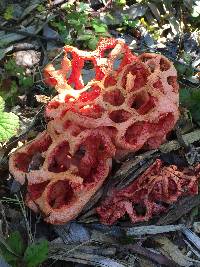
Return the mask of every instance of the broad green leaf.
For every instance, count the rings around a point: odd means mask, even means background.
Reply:
[[[5,102],[1,96],[0,97],[0,112],[3,112],[5,106]]]
[[[199,89],[189,88],[182,88],[180,91],[180,103],[189,110],[191,114],[193,119],[199,124],[200,122],[200,91]]]
[[[94,20],[90,22],[92,23],[91,24],[94,29],[96,33],[103,33],[107,32],[108,29],[106,24],[105,24],[98,20]]]
[[[93,39],[93,35],[91,34],[83,34],[78,36],[78,40],[82,41],[86,41],[91,39],[92,37]]]
[[[88,43],[88,45],[89,49],[94,50],[95,50],[98,42],[98,38],[96,37],[94,37],[90,39]]]
[[[12,137],[16,133],[19,126],[19,117],[12,113],[2,112],[1,110],[0,115],[0,142],[5,141]]]
[[[187,68],[187,66],[183,64],[177,63],[175,63],[175,67],[179,74],[182,75],[186,72]]]
[[[15,74],[22,75],[23,75],[24,71],[24,68],[22,66],[18,66],[15,61],[14,59],[9,59],[4,65],[4,67],[9,74],[15,76],[17,75]]]
[[[48,258],[48,241],[46,240],[44,240],[37,244],[33,244],[27,247],[27,248],[24,255],[24,260],[27,265],[27,267],[36,267],[43,262]]]
[[[19,232],[17,231],[15,231],[11,233],[9,237],[8,237],[6,241],[7,243],[14,252],[18,255],[23,255],[25,248],[22,237],[21,236]]]
[[[126,0],[115,0],[115,3],[118,5],[122,6],[126,5]]]
[[[20,77],[19,78],[19,85],[20,85],[26,88],[31,87],[33,85],[33,81],[32,77],[28,76],[30,77],[22,76]]]
[[[21,266],[20,261],[20,257],[22,256],[25,249],[25,247],[21,236],[19,232],[17,231],[14,232],[13,231],[5,241],[5,244],[3,241],[0,245],[0,254],[6,261],[9,264],[13,267],[16,267]]]

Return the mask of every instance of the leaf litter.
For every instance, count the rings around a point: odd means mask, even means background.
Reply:
[[[150,264],[156,264],[153,266],[199,266],[199,238],[195,228],[189,219],[194,208],[198,208],[200,201],[199,196],[187,197],[181,199],[169,209],[168,213],[147,223],[132,225],[125,218],[116,225],[110,227],[99,225],[94,208],[101,197],[106,194],[100,190],[87,205],[78,219],[68,225],[55,227],[51,229],[47,228],[52,237],[49,241],[49,258],[55,262],[53,266],[59,266],[59,261],[76,262],[96,266],[134,266],[133,263],[129,264],[128,257],[132,259],[134,263],[144,267],[147,262],[142,265],[143,259],[148,259]],[[133,42],[138,52],[147,51],[161,52],[177,63],[181,85],[181,103],[186,109],[195,127],[181,136],[188,147],[186,147],[174,136],[157,150],[131,155],[124,162],[121,158],[117,164],[116,171],[112,173],[108,182],[105,186],[105,191],[109,191],[110,186],[116,185],[120,188],[130,183],[152,163],[158,157],[167,155],[169,161],[173,162],[174,151],[178,152],[174,157],[184,157],[188,163],[192,165],[200,161],[200,138],[198,105],[199,101],[199,55],[198,34],[196,30],[185,34],[177,21],[175,8],[166,1],[162,1],[157,5],[153,1],[142,3],[138,1],[133,5],[128,5],[127,11],[122,11],[129,16],[128,20],[132,20],[144,18],[145,22],[138,27],[141,37],[135,37],[136,31],[129,28],[124,33],[117,30],[117,33]],[[11,32],[1,29],[0,54],[0,59],[4,60],[5,56],[13,51],[17,45],[27,40],[36,41],[36,46],[43,49],[42,58],[46,53],[44,43],[47,42],[48,47],[60,48],[60,36],[55,36],[51,39],[54,30],[49,23],[48,16],[57,11],[40,10],[41,16],[29,23],[27,17],[33,12],[38,15],[37,7],[42,10],[43,1],[35,1],[19,8],[23,11],[19,17],[8,10],[6,16],[8,20],[3,22],[2,26],[10,29],[12,19],[21,20],[25,26],[19,27]],[[21,122],[20,129],[20,135],[1,145],[0,173],[2,177],[6,177],[8,155],[11,149],[16,148],[20,142],[25,143],[33,137],[42,127],[42,112],[37,115],[38,107],[29,113],[27,107],[29,103],[29,99],[21,109],[20,121],[25,109],[29,115],[24,116],[25,122]],[[123,17],[119,14],[122,7],[119,6],[111,13],[114,19],[111,19],[114,30],[124,24]],[[35,84],[30,94],[46,95],[52,97],[42,83],[38,88]],[[165,35],[163,43],[162,37],[155,40],[152,36],[156,30],[149,29],[148,20],[155,20],[155,29],[161,29],[158,34]],[[103,22],[108,22],[107,15],[104,11],[99,15]],[[33,213],[28,219],[33,219],[32,228],[34,224],[39,228],[42,222],[36,223]],[[189,1],[184,1],[184,9],[192,10]],[[29,167],[35,169],[38,159],[36,157]],[[163,12],[171,14],[163,24]],[[15,204],[6,203],[6,207],[16,209]],[[190,54],[190,59],[186,58],[180,47],[186,52]],[[10,217],[8,224],[12,229],[12,222],[14,218]],[[7,181],[0,181],[3,186],[9,187]],[[199,216],[198,212],[193,219],[198,220]],[[2,226],[4,228],[5,221],[1,218]],[[100,1],[96,1],[99,6],[103,5]],[[41,29],[44,29],[42,37],[40,33]],[[54,242],[60,236],[59,243]],[[153,245],[149,239],[155,240]],[[182,243],[179,244],[180,234]],[[196,0],[194,5],[200,4]],[[163,33],[168,30],[168,35]],[[24,217],[21,221],[23,226]]]

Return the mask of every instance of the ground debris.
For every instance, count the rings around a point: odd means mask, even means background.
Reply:
[[[169,210],[167,214],[163,215],[158,221],[156,224],[159,225],[165,225],[170,224],[175,222],[194,208],[194,207],[199,206],[200,202],[200,195],[195,195],[197,196],[193,196],[185,197],[181,199]]]
[[[155,239],[156,242],[161,245],[160,251],[164,253],[164,255],[169,256],[170,256],[170,258],[180,266],[187,267],[192,266],[194,261],[190,258],[182,253],[180,249],[175,245],[166,237],[159,237]]]

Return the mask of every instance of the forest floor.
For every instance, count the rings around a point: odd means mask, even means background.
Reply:
[[[169,138],[160,148],[149,151],[140,151],[135,154],[130,154],[123,160],[117,162],[109,179],[119,179],[119,183],[130,183],[148,168],[156,159],[160,158],[167,164],[183,167],[194,168],[200,161],[200,0],[189,0],[178,1],[170,0],[155,1],[137,0],[133,1],[119,0],[108,1],[94,0],[89,1],[37,0],[32,1],[8,0],[1,0],[0,5],[0,176],[0,267],[9,266],[28,267],[95,266],[112,267],[139,266],[143,267],[152,266],[200,266],[200,195],[182,197],[168,207],[167,211],[159,216],[155,216],[149,221],[132,224],[127,216],[111,226],[107,226],[100,223],[94,208],[98,202],[106,185],[90,200],[88,205],[77,219],[62,226],[53,226],[44,222],[42,216],[34,213],[24,205],[25,187],[18,184],[9,173],[8,162],[11,153],[37,136],[37,134],[45,129],[46,123],[44,114],[45,106],[52,97],[56,95],[56,91],[44,84],[43,69],[50,61],[59,64],[63,46],[67,44],[86,50],[94,50],[100,37],[112,37],[124,39],[134,53],[138,55],[145,52],[160,53],[173,62],[178,74],[180,98],[180,118]],[[84,72],[86,78],[90,78],[91,70],[87,68]],[[8,122],[5,127],[2,123],[3,116],[7,116]]]

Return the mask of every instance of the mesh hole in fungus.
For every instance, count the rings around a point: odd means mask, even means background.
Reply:
[[[94,66],[92,60],[85,60],[84,63],[84,65],[82,69],[81,70],[81,76],[83,80],[84,85],[85,85],[89,82],[95,78],[95,71]]]
[[[119,106],[123,104],[125,100],[124,96],[122,94],[119,89],[118,89],[111,91],[107,92],[103,95],[103,99],[104,101],[109,103],[114,106]]]
[[[122,62],[122,56],[121,54],[120,56],[121,58],[116,58],[113,63],[113,70],[117,71],[119,68]]]
[[[152,56],[148,55],[143,55],[145,56],[141,55],[140,58],[141,61],[144,62],[144,63],[153,58]]]
[[[107,87],[116,85],[117,81],[112,75],[109,75],[105,77],[104,83],[104,87],[107,88]]]
[[[160,70],[163,71],[168,71],[166,70],[170,69],[170,63],[166,60],[162,58],[160,60]]]
[[[149,68],[152,74],[155,70],[156,68],[155,62],[151,61],[149,61],[148,64]]]
[[[112,111],[109,115],[110,119],[116,123],[121,123],[127,121],[131,116],[132,115],[128,112],[124,110],[114,110],[116,111]]]
[[[28,185],[27,190],[29,194],[31,199],[34,200],[38,199],[42,194],[45,189],[46,186],[48,185],[49,181],[45,181],[37,184]]]
[[[167,77],[167,80],[168,84],[172,86],[175,92],[177,92],[179,88],[179,86],[177,82],[177,77],[175,76],[171,76]]]
[[[28,168],[31,161],[32,157],[28,156],[28,154],[26,153],[16,153],[15,160],[15,167],[19,170],[23,172],[28,172]]]
[[[104,50],[103,53],[103,57],[107,57],[105,58],[109,57],[110,54],[113,50],[113,48],[108,48]]]
[[[135,96],[131,105],[131,108],[135,109],[138,113],[142,115],[146,114],[155,107],[155,98],[153,97],[148,93],[144,91]]]
[[[69,150],[69,145],[67,141],[64,141],[56,147],[52,153],[52,155],[49,161],[49,163],[48,170],[52,172],[59,173],[59,172],[63,172],[69,169],[70,164],[71,160],[71,156],[68,154]]]
[[[141,136],[145,126],[145,122],[138,122],[128,127],[127,131],[126,129],[125,138],[126,142],[130,143],[131,144],[137,144],[138,137],[140,137]]]
[[[55,183],[53,183],[49,189],[48,196],[48,204],[54,209],[58,209],[66,205],[70,204],[70,203],[74,197],[74,193],[72,187],[69,182],[69,181],[64,180],[60,180]]]
[[[127,89],[129,91],[134,91],[144,86],[147,82],[147,78],[149,74],[149,72],[145,65],[141,63],[138,62],[137,64],[133,64],[128,67],[124,73],[122,79],[122,87]]]
[[[157,81],[153,83],[153,87],[157,89],[161,92],[164,93],[164,90],[163,85],[160,79],[158,80]]]
[[[145,205],[141,203],[136,203],[138,204],[133,204],[133,207],[135,211],[137,216],[145,216],[147,211],[147,210]]]

